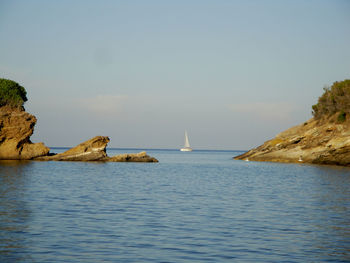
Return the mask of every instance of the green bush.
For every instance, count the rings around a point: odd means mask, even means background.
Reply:
[[[323,95],[318,99],[318,103],[312,106],[312,112],[313,116],[317,119],[321,118],[322,116],[326,116],[334,114],[339,112],[343,113],[339,115],[338,118],[344,118],[344,122],[347,114],[350,114],[350,80],[345,80],[338,82],[334,82],[331,87],[325,87]],[[341,115],[344,117],[339,117]]]
[[[5,79],[0,78],[0,106],[3,106],[8,105],[12,107],[22,107],[23,105],[27,100],[26,94],[27,94],[25,89],[17,83],[11,80]]]

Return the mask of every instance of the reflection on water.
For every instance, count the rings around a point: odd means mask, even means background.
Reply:
[[[25,235],[22,234],[27,230],[30,213],[26,200],[25,192],[26,188],[26,181],[27,179],[24,171],[27,166],[30,166],[30,162],[16,161],[0,161],[0,262],[16,262],[24,259],[28,260],[28,255],[24,256],[23,252],[27,249],[26,244]]]
[[[350,262],[350,216],[343,216],[350,214],[350,169],[346,167],[328,166],[313,166],[318,176],[314,178],[315,193],[314,191],[315,200],[313,209],[319,210],[319,219],[318,217],[316,223],[317,234],[315,235],[317,244],[315,245],[320,249],[320,253],[327,253],[329,257],[335,256],[340,258],[344,257],[344,260]],[[332,236],[332,239],[325,238],[325,236]]]

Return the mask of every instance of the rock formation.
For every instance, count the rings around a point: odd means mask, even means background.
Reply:
[[[4,106],[0,108],[0,160],[27,160],[50,161],[91,161],[114,162],[158,162],[157,159],[148,155],[144,152],[128,154],[122,154],[111,157],[108,157],[106,153],[106,147],[109,141],[109,138],[105,136],[97,136],[80,144],[75,147],[70,149],[63,153],[56,154],[50,153],[50,149],[42,143],[33,143],[30,141],[30,137],[33,133],[36,120],[35,116],[25,112],[23,108],[14,108],[12,107]]]
[[[330,164],[335,165],[350,166],[350,79],[334,82],[331,87],[324,87],[324,93],[318,98],[318,102],[312,106],[312,110],[313,118],[303,124],[291,128],[279,134],[273,139],[266,142],[262,145],[243,154],[233,158],[238,159],[260,161],[293,162],[302,162],[320,164]]]
[[[24,111],[23,107],[17,107],[15,108],[7,106],[2,106],[0,109],[0,159],[7,160],[27,160],[46,155],[48,154],[50,149],[42,143],[33,143],[30,141],[30,137],[33,133],[36,122],[36,117]]]
[[[139,153],[125,154],[116,155],[112,157],[110,157],[106,160],[108,161],[113,162],[158,162],[158,160],[157,159],[146,154],[144,151]]]
[[[35,160],[42,161],[90,161],[113,162],[158,162],[158,160],[153,157],[147,156],[146,152],[142,152],[133,154],[125,154],[117,155],[112,157],[108,157],[106,153],[106,147],[109,141],[110,141],[108,137],[104,136],[97,136],[80,144],[75,147],[70,149],[63,153],[57,154],[53,154],[46,156],[35,158]]]
[[[313,118],[303,124],[291,128],[279,134],[273,139],[266,142],[260,146],[234,158],[235,159],[255,161],[293,162],[321,164],[328,164],[350,166],[350,125],[349,121],[341,123],[337,122],[337,115],[335,114],[326,118],[316,120]]]
[[[49,161],[99,161],[104,160],[107,156],[106,151],[106,147],[109,141],[110,141],[108,137],[104,136],[97,136],[80,144],[75,147],[70,149],[63,153],[57,154],[51,154],[51,155],[37,158],[34,160]]]
[[[25,112],[23,105],[27,100],[27,93],[25,89],[17,83],[11,80],[0,78],[0,160],[29,160],[52,161],[98,161],[121,162],[159,162],[154,158],[149,156],[144,152],[136,154],[123,154],[112,157],[108,157],[106,153],[106,147],[110,138],[103,136],[97,136],[63,153],[57,154],[49,154],[50,149],[42,143],[32,143],[29,138],[33,133],[36,120],[35,116]]]
[[[0,160],[26,160],[49,161],[91,161],[114,162],[158,162],[158,160],[153,157],[151,157],[144,152],[131,154],[124,154],[108,157],[106,153],[106,147],[109,141],[109,138],[105,136],[97,136],[80,144],[73,148],[63,153],[57,154],[50,153],[50,149],[42,143],[33,143],[30,141],[30,137],[33,133],[37,119],[32,115],[24,111],[23,107],[14,107],[4,106],[0,108]]]

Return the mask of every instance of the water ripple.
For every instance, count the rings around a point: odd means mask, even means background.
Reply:
[[[287,164],[258,163],[233,161],[231,157],[236,154],[229,152],[193,152],[189,155],[172,151],[155,151],[150,153],[161,161],[157,164],[76,163],[32,162],[0,163],[0,262],[350,262],[350,169]]]

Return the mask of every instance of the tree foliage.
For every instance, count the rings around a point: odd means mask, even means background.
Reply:
[[[332,86],[324,88],[324,92],[322,96],[318,98],[318,103],[312,106],[312,113],[315,118],[319,119],[324,116],[328,116],[337,113],[339,113],[338,117],[338,121],[342,122],[345,121],[346,116],[350,116],[350,80],[345,80],[338,82],[334,82]]]
[[[26,93],[27,95],[27,93],[24,87],[20,86],[19,84],[14,81],[6,79],[0,78],[0,107],[3,106],[8,105],[12,107],[22,107],[23,105],[27,100]]]

